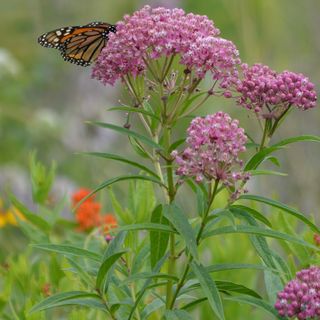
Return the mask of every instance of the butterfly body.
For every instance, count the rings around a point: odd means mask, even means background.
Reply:
[[[88,66],[96,59],[108,40],[110,32],[116,32],[116,26],[103,22],[93,22],[83,26],[72,26],[59,28],[46,33],[42,35],[38,38],[38,43],[45,47],[58,49],[65,61],[68,61],[83,66]]]

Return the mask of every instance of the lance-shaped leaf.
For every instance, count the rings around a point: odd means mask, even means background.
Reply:
[[[110,111],[124,111],[129,112],[140,113],[151,117],[152,118],[156,119],[156,120],[160,121],[160,118],[155,114],[144,109],[140,108],[128,107],[124,106],[121,106],[117,107],[113,107],[107,110]]]
[[[274,238],[295,243],[311,248],[317,251],[320,251],[319,248],[299,238],[283,233],[273,230],[250,226],[246,226],[240,225],[235,229],[229,226],[219,228],[209,231],[204,234],[203,238],[219,235],[226,234],[234,234],[238,233],[259,235],[262,236]]]
[[[127,136],[129,136],[137,139],[141,142],[153,148],[162,150],[164,148],[149,138],[141,134],[125,128],[123,127],[107,123],[99,122],[93,121],[95,122],[87,122],[98,126],[116,131]]]
[[[95,156],[96,157],[97,157],[114,160],[121,162],[123,162],[140,169],[159,179],[158,175],[156,174],[150,169],[140,163],[130,160],[127,158],[114,154],[109,153],[93,152],[84,152],[80,154]]]
[[[189,313],[184,310],[166,310],[165,315],[165,319],[168,320],[191,320],[193,319]]]
[[[39,303],[32,307],[28,314],[31,314],[40,311],[60,306],[69,305],[79,305],[97,308],[103,311],[107,312],[106,304],[103,304],[100,298],[97,294],[81,291],[71,291],[69,292],[59,293],[51,296],[43,300]]]
[[[127,175],[123,176],[120,176],[106,180],[99,185],[91,192],[86,196],[79,201],[73,210],[76,210],[85,200],[89,198],[94,194],[103,189],[117,182],[128,180],[144,180],[153,182],[160,185],[165,188],[167,188],[167,186],[157,179],[152,177],[140,175]]]
[[[169,237],[169,233],[165,232],[157,231],[151,231],[150,234],[150,257],[151,267],[154,268],[157,263],[162,257],[165,253],[167,248]],[[169,221],[168,220],[162,213],[162,205],[158,205],[153,211],[151,217],[151,223],[156,223],[167,226],[169,225]]]
[[[113,265],[126,251],[121,251],[107,257],[101,265],[99,269],[96,281],[96,286],[97,288],[101,288],[103,286],[103,282],[106,277],[108,273],[108,272]]]
[[[99,262],[101,261],[100,255],[97,253],[84,249],[68,245],[60,245],[48,243],[49,244],[36,244],[32,245],[33,247],[44,250],[58,253],[66,255],[72,255],[90,259]]]
[[[256,195],[252,195],[246,194],[247,195],[243,195],[238,199],[246,199],[261,202],[284,211],[294,216],[305,223],[305,224],[309,225],[312,230],[317,233],[320,233],[320,229],[313,223],[304,215],[301,212],[282,203],[268,198]]]
[[[201,287],[204,294],[207,298],[210,305],[212,309],[218,318],[218,319],[223,320],[225,320],[223,307],[220,295],[216,285],[214,281],[211,277],[210,275],[202,265],[198,264],[194,261],[191,264],[192,269],[196,277],[199,282]]]
[[[177,205],[173,204],[169,205],[165,205],[163,209],[164,214],[166,218],[170,221],[173,226],[184,240],[188,249],[195,260],[198,260],[197,242],[195,234],[188,220],[188,218]]]
[[[9,194],[10,199],[12,203],[21,213],[25,218],[28,221],[36,227],[41,231],[45,233],[47,233],[50,231],[51,227],[47,221],[45,220],[40,216],[32,212],[21,203],[13,194]]]

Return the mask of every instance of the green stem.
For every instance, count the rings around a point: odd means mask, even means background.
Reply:
[[[270,139],[271,138],[275,131],[278,127],[281,122],[281,120],[282,122],[289,111],[291,107],[291,103],[287,108],[279,117],[274,123],[274,124],[271,129],[269,135]]]
[[[207,94],[198,104],[187,112],[186,112],[178,117],[178,119],[180,119],[190,114],[202,106],[207,100],[211,95],[209,94]]]
[[[200,228],[198,232],[196,240],[197,240],[197,245],[199,245],[203,231],[206,225],[206,223],[207,217],[210,211],[210,209],[216,196],[219,183],[219,179],[216,179],[214,185],[212,189],[212,184],[210,184],[209,189],[209,193],[208,191],[209,197],[207,207],[207,208],[203,216]],[[181,278],[180,279],[177,285],[177,287],[173,297],[169,306],[169,310],[173,308],[176,300],[180,291],[183,286],[188,273],[190,268],[190,263],[192,262],[193,258],[190,254],[186,265]]]
[[[162,74],[161,80],[161,84],[163,82],[167,75],[170,69],[175,57],[175,55],[173,54],[170,59],[168,66],[166,66],[167,62],[167,57],[164,65],[164,70]]]
[[[269,137],[270,123],[271,125],[270,121],[271,121],[270,119],[266,119],[265,122],[263,134],[260,144],[259,151],[260,151],[265,147],[265,143],[268,141]]]
[[[144,63],[146,64],[147,68],[150,72],[154,79],[158,82],[160,82],[160,80],[157,75],[156,73],[151,66],[151,63],[148,63],[147,59],[143,58]]]
[[[186,83],[187,77],[187,75],[185,74],[181,85],[180,87],[180,91],[176,101],[172,109],[171,113],[169,117],[169,122],[171,122],[175,117],[175,115],[180,105],[181,104],[179,104],[183,95],[184,91],[184,87]]]
[[[169,203],[172,203],[174,200],[176,192],[173,178],[172,161],[170,158],[169,150],[170,144],[171,132],[171,128],[167,125],[165,125],[164,130],[164,144],[166,148],[166,155],[168,159],[166,162],[166,168],[168,188]],[[175,274],[175,260],[176,262],[175,253],[175,235],[170,233],[169,244],[169,256],[168,267],[167,272],[171,275]],[[166,304],[167,308],[169,307],[172,299],[173,291],[173,281],[169,280],[167,284],[166,293]]]

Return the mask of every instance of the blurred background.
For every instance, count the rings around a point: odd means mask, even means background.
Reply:
[[[7,205],[5,191],[9,189],[24,203],[32,205],[28,164],[30,152],[35,150],[39,159],[48,165],[54,160],[57,164],[57,176],[54,186],[54,198],[58,199],[81,186],[92,188],[104,180],[126,172],[132,169],[110,161],[105,161],[77,154],[82,151],[104,151],[134,157],[124,136],[115,136],[113,132],[88,125],[86,120],[97,120],[123,125],[126,119],[124,113],[108,112],[108,108],[119,105],[119,100],[126,101],[127,97],[120,85],[104,87],[100,82],[91,79],[91,69],[64,62],[58,51],[41,47],[37,42],[38,35],[63,26],[86,24],[93,21],[103,21],[114,23],[122,18],[124,14],[129,14],[147,4],[153,6],[180,7],[189,12],[207,15],[221,31],[222,37],[232,40],[239,49],[242,61],[250,64],[261,62],[278,71],[286,69],[306,74],[319,90],[320,74],[319,62],[320,52],[320,0],[302,0],[177,0],[147,1],[129,0],[105,1],[57,0],[53,1],[39,0],[2,0],[0,14],[0,201]],[[283,202],[319,217],[318,210],[320,203],[320,172],[319,167],[320,145],[311,143],[298,143],[290,146],[286,151],[279,154],[287,177],[268,177],[250,182],[251,193],[275,197]],[[316,109],[305,112],[294,110],[273,138],[275,142],[287,137],[308,134],[320,135],[320,112]],[[216,100],[212,99],[202,108],[201,113],[213,113],[222,109],[239,118],[242,126],[254,137],[261,137],[255,120],[229,100]],[[120,194],[126,192],[121,184],[114,189]],[[10,251],[4,242],[0,250]],[[105,204],[107,208],[111,206],[106,195]],[[0,239],[6,239],[0,227]],[[222,257],[228,252],[221,252]],[[255,319],[263,319],[256,315]]]

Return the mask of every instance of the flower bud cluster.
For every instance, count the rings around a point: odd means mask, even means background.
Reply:
[[[182,176],[194,177],[197,182],[201,182],[205,179],[210,180],[219,180],[228,187],[234,187],[237,181],[245,182],[249,178],[248,174],[234,169],[242,166],[242,162],[238,157],[240,153],[246,150],[245,145],[247,138],[243,128],[239,127],[239,120],[233,120],[227,113],[221,112],[203,117],[198,117],[193,119],[187,131],[188,135],[187,140],[188,147],[180,154],[176,151],[171,152],[178,166],[176,174]]]
[[[243,63],[242,68],[244,77],[237,87],[237,91],[242,95],[238,99],[238,103],[248,109],[251,110],[264,117],[278,118],[289,106],[293,105],[302,110],[306,110],[316,106],[317,96],[314,88],[314,84],[310,82],[308,78],[302,74],[288,71],[285,71],[278,73],[272,70],[267,66],[260,64],[255,64],[250,67]]]
[[[150,61],[162,57],[179,56],[181,62],[189,71],[193,71],[199,78],[203,78],[208,71],[212,72],[213,79],[221,81],[221,86],[225,87],[239,79],[236,66],[240,64],[239,54],[233,42],[218,37],[220,32],[206,16],[195,15],[191,13],[187,14],[181,9],[166,9],[161,7],[153,9],[149,6],[145,6],[131,16],[125,16],[123,20],[117,23],[116,32],[109,34],[109,40],[99,56],[93,70],[93,76],[104,83],[113,85],[117,79],[120,79],[127,75],[135,76],[144,74]]]
[[[278,293],[278,298],[275,304],[275,308],[277,309],[280,316],[292,318],[295,317],[300,320],[310,319],[319,320],[320,318],[320,268],[316,266],[313,266],[307,269],[304,269],[297,273],[295,279],[290,281],[285,287],[284,290]]]

